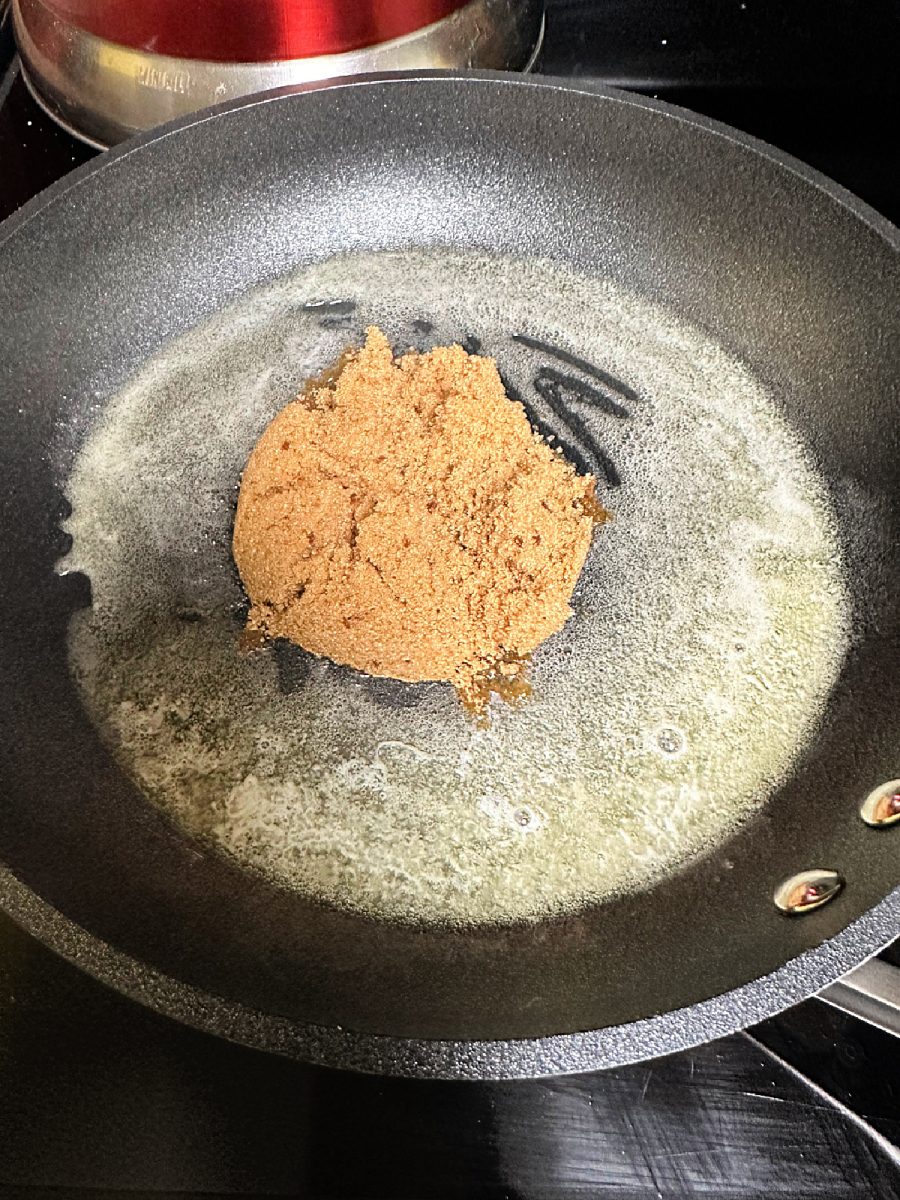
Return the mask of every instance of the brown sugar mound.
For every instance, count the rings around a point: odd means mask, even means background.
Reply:
[[[533,433],[523,407],[506,396],[494,361],[451,346],[394,358],[385,335],[370,327],[364,348],[347,357],[336,380],[309,389],[275,416],[251,454],[242,479],[233,539],[234,557],[252,605],[247,626],[268,636],[288,638],[314,653],[368,673],[408,681],[449,680],[471,706],[482,707],[497,679],[514,677],[522,660],[571,616],[569,600],[588,551],[599,510],[592,477],[582,475]]]

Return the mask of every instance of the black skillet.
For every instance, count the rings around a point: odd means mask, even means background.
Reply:
[[[897,389],[900,280],[898,231],[858,201],[807,168],[739,134],[671,107],[614,91],[497,75],[440,75],[380,78],[250,99],[125,144],[40,195],[0,230],[0,402],[0,656],[4,737],[0,754],[0,898],[17,920],[81,967],[153,1007],[226,1037],[322,1063],[420,1076],[498,1077],[587,1070],[661,1054],[725,1034],[808,997],[867,959],[900,931],[900,831],[862,821],[859,808],[872,790],[900,776],[900,427]],[[813,742],[759,813],[726,841],[660,884],[563,920],[461,932],[366,920],[273,888],[184,836],[143,798],[102,743],[78,699],[67,666],[68,618],[90,598],[84,578],[57,575],[64,487],[75,454],[109,398],[166,340],[191,328],[253,286],[348,248],[375,250],[420,245],[479,249],[513,258],[540,256],[616,282],[702,330],[766,383],[821,473],[837,518],[852,634]],[[835,872],[830,902],[791,919],[772,898],[785,879],[814,868]],[[850,498],[867,495],[864,516]]]

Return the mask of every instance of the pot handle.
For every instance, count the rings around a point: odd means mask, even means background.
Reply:
[[[838,1009],[900,1038],[900,968],[874,957],[818,993],[818,998]]]

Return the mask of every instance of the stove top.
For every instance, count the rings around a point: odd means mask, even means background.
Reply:
[[[594,1075],[521,1083],[430,1083],[353,1076],[291,1063],[183,1028],[107,990],[54,956],[0,915],[0,1195],[296,1195],[312,1197],[490,1197],[733,1198],[814,1195],[820,1200],[900,1196],[900,1041],[813,1000],[748,1032],[670,1058]],[[895,61],[900,15],[897,5],[761,0],[688,0],[677,7],[648,0],[548,0],[547,36],[539,67],[544,73],[590,77],[658,96],[739,127],[813,164],[900,225],[900,179],[890,147],[900,90]],[[0,14],[0,218],[95,153],[56,127],[32,101],[18,73],[7,22]],[[886,954],[900,964],[897,946]]]

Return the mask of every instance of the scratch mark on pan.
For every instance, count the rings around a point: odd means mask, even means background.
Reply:
[[[741,1093],[747,1097],[756,1098],[767,1101],[777,1103],[784,1103],[786,1102],[785,1098],[768,1094],[760,1093],[752,1091],[745,1091]]]

